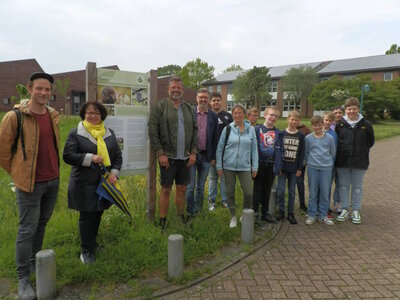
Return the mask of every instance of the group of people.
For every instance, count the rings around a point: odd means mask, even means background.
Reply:
[[[232,115],[222,109],[220,93],[215,92],[211,94],[204,88],[199,89],[196,97],[198,106],[193,106],[183,100],[183,86],[180,77],[172,76],[168,86],[168,98],[161,101],[151,110],[148,125],[150,142],[159,162],[161,183],[158,224],[163,229],[166,225],[171,190],[175,181],[175,202],[178,214],[184,222],[198,214],[203,208],[205,181],[209,178],[208,201],[208,210],[215,210],[219,180],[222,205],[228,208],[231,216],[229,227],[237,227],[235,191],[237,177],[243,192],[243,208],[253,208],[258,220],[275,223],[285,218],[285,197],[286,181],[288,188],[288,200],[287,217],[291,224],[297,224],[294,214],[295,186],[299,187],[300,209],[306,210],[304,195],[304,173],[307,165],[309,193],[307,224],[313,224],[317,219],[329,225],[333,224],[329,217],[331,181],[336,180],[336,187],[333,198],[338,213],[337,221],[344,221],[350,217],[349,195],[351,190],[352,211],[351,215],[353,223],[361,223],[360,211],[364,176],[369,164],[369,149],[374,145],[374,133],[372,125],[359,113],[359,101],[355,98],[346,99],[344,115],[339,107],[322,117],[314,116],[311,120],[313,132],[309,133],[300,122],[300,114],[296,111],[290,111],[287,118],[288,126],[283,132],[274,127],[280,113],[276,107],[268,107],[264,112],[265,123],[261,125],[256,124],[259,114],[256,109],[247,110],[241,105],[235,105],[232,109]],[[42,246],[46,225],[52,215],[59,189],[60,166],[58,152],[60,148],[59,113],[47,105],[53,89],[54,78],[49,74],[41,72],[32,74],[27,86],[30,96],[5,115],[0,126],[0,166],[10,174],[16,187],[16,194],[19,217],[18,231],[16,241],[16,259],[18,279],[18,294],[21,299],[34,299],[36,295],[29,280],[31,272],[35,272],[35,256]],[[68,190],[68,207],[79,212],[79,228],[81,248],[80,259],[85,264],[95,262],[96,240],[103,211],[111,205],[100,201],[96,190],[105,169],[109,174],[107,180],[112,184],[117,182],[122,163],[122,154],[113,131],[103,124],[108,112],[102,102],[86,102],[80,109],[81,123],[70,131],[63,150],[63,159],[71,168]],[[269,200],[272,186],[276,176],[278,177],[277,192],[279,211],[275,217],[269,213]]]
[[[369,164],[369,149],[374,145],[374,133],[372,125],[361,115],[359,101],[352,97],[347,99],[344,104],[344,116],[342,107],[337,107],[321,116],[314,116],[311,120],[312,131],[301,123],[300,113],[295,110],[288,112],[286,130],[280,131],[274,126],[281,112],[275,107],[267,107],[264,112],[265,123],[257,126],[259,112],[255,107],[246,111],[242,105],[235,105],[232,109],[232,116],[221,109],[221,95],[215,92],[210,95],[207,89],[201,88],[197,94],[197,105],[194,109],[183,100],[183,87],[179,77],[172,77],[168,87],[169,98],[159,102],[150,114],[149,125],[149,136],[151,144],[157,155],[160,166],[161,184],[159,225],[164,228],[166,222],[170,191],[175,180],[176,186],[175,201],[178,213],[184,222],[199,213],[203,206],[205,181],[209,178],[208,206],[210,211],[215,210],[218,181],[220,177],[220,192],[223,205],[228,208],[231,215],[230,228],[237,227],[235,196],[236,179],[239,179],[243,195],[243,208],[253,208],[257,219],[275,223],[286,217],[291,224],[297,224],[294,212],[294,204],[296,185],[299,193],[300,209],[307,212],[306,224],[312,224],[317,220],[329,225],[333,225],[331,209],[337,212],[337,221],[344,221],[351,217],[353,223],[361,224],[360,213],[364,176]],[[269,210],[269,202],[272,186],[277,176],[277,195],[279,210],[275,217]],[[305,188],[304,181],[307,166],[309,194],[308,209],[305,203]],[[336,184],[334,192],[332,209],[330,200],[333,180]],[[287,216],[285,200],[286,185],[288,191]],[[348,208],[351,191],[352,213]],[[185,203],[188,217],[185,217]]]

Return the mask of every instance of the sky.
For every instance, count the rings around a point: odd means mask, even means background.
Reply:
[[[85,69],[87,62],[96,62],[98,67],[116,65],[122,70],[140,72],[171,64],[184,65],[189,61],[199,58],[215,68],[215,76],[234,63],[248,69],[257,66],[275,66],[385,54],[392,44],[400,44],[400,0],[394,0],[228,0],[144,0],[140,1],[132,0],[2,0],[0,4],[0,61],[18,60],[35,58],[45,71],[52,74]]]

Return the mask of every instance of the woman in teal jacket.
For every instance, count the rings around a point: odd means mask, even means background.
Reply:
[[[216,169],[219,176],[224,175],[227,194],[228,205],[231,216],[230,227],[233,228],[237,226],[236,210],[235,203],[235,195],[236,175],[240,182],[243,193],[243,208],[251,208],[252,204],[253,184],[252,179],[257,175],[258,165],[258,153],[256,135],[254,129],[247,120],[244,120],[245,110],[243,106],[239,105],[235,105],[232,110],[234,122],[224,128],[221,134],[217,149],[216,165]]]

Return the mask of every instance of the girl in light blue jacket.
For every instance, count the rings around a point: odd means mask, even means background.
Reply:
[[[244,107],[240,105],[235,105],[232,110],[234,122],[224,128],[221,134],[217,149],[216,160],[216,169],[219,176],[224,175],[227,194],[228,205],[231,216],[230,227],[233,228],[237,226],[236,210],[235,203],[235,195],[236,175],[240,182],[243,193],[243,208],[252,208],[253,181],[251,180],[257,175],[258,165],[258,153],[256,136],[255,131],[248,121],[244,121],[245,111]]]

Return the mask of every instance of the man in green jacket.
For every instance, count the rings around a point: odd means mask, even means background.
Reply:
[[[184,220],[185,193],[187,184],[190,182],[190,167],[196,162],[197,146],[197,125],[192,106],[183,100],[183,87],[180,77],[174,76],[169,80],[168,91],[169,98],[161,101],[151,110],[149,121],[149,136],[151,145],[156,154],[160,165],[161,185],[161,189],[159,205],[160,217],[160,225],[162,229],[165,226],[169,203],[171,188],[175,180],[176,187],[175,202],[178,213]]]

